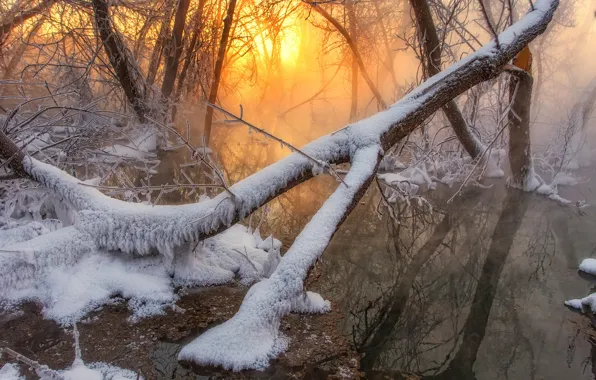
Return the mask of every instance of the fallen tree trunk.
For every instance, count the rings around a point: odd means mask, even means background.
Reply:
[[[361,198],[374,177],[383,153],[406,136],[446,103],[475,85],[498,76],[506,64],[533,39],[545,30],[559,4],[558,0],[539,0],[527,15],[499,36],[499,48],[493,41],[443,72],[432,77],[393,106],[368,118],[316,140],[297,152],[244,179],[210,201],[179,206],[151,206],[129,203],[110,198],[54,167],[31,158],[18,156],[19,149],[0,132],[0,158],[12,161],[7,165],[16,172],[25,172],[28,176],[54,191],[78,210],[75,227],[101,248],[148,254],[154,249],[172,258],[176,250],[190,241],[198,241],[224,230],[273,198],[313,176],[319,170],[320,162],[332,163],[351,162],[351,168],[344,180],[298,236],[271,277],[256,284],[250,289],[239,311],[232,319],[208,331],[181,351],[180,358],[204,364],[219,365],[236,370],[263,367],[285,347],[278,330],[281,317],[292,310],[325,311],[329,305],[310,298],[302,298],[304,281],[309,269],[321,255],[339,226]]]

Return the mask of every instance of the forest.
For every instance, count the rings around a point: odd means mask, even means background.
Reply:
[[[0,0],[0,380],[29,379],[494,379],[596,379],[596,217],[590,205],[596,201],[596,67],[596,0]]]

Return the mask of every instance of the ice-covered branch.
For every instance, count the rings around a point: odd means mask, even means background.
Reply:
[[[109,198],[97,190],[80,185],[78,180],[55,168],[29,157],[12,159],[10,167],[19,172],[25,171],[35,180],[52,189],[71,203],[79,210],[77,228],[91,233],[100,247],[145,253],[157,249],[167,255],[172,255],[175,247],[189,241],[194,241],[215,235],[248,215],[259,207],[298,184],[313,177],[313,162],[302,155],[295,153],[229,187],[235,197],[223,193],[207,202],[176,206],[153,206],[129,203]],[[558,0],[543,0],[535,3],[535,9],[518,22],[504,31],[499,37],[500,50],[491,42],[438,75],[432,77],[415,90],[386,110],[318,139],[304,147],[302,151],[317,160],[328,163],[344,163],[349,161],[357,150],[366,147],[380,145],[385,151],[413,131],[424,120],[451,99],[475,85],[498,75],[503,67],[525,46],[546,28],[558,4]],[[11,142],[0,132],[0,158],[10,159],[17,148],[5,149]]]
[[[358,201],[373,178],[383,153],[417,128],[424,120],[461,93],[482,82],[497,76],[508,62],[533,39],[545,30],[558,4],[558,0],[540,0],[526,16],[499,35],[499,48],[493,41],[444,71],[432,77],[397,103],[381,112],[314,141],[301,149],[304,154],[296,152],[239,182],[211,200],[200,203],[176,206],[153,206],[122,201],[106,196],[94,188],[82,185],[80,181],[55,167],[25,155],[10,139],[0,132],[0,157],[16,174],[25,174],[53,191],[77,210],[72,244],[84,239],[92,248],[147,254],[157,250],[171,259],[188,242],[196,242],[219,233],[285,191],[315,175],[318,171],[311,159],[329,164],[351,162],[351,168],[344,180],[348,186],[339,186],[301,233],[271,276],[251,288],[237,315],[229,321],[210,330],[182,351],[180,358],[236,369],[262,367],[285,346],[278,330],[281,316],[293,310],[314,312],[328,310],[328,304],[313,294],[304,296],[303,284],[309,270],[324,251],[336,230]]]
[[[180,353],[179,358],[209,365],[220,365],[233,370],[266,367],[270,359],[285,348],[285,341],[278,331],[281,317],[294,309],[303,292],[303,283],[310,268],[320,257],[341,223],[356,205],[375,175],[377,166],[382,157],[379,145],[374,145],[358,150],[353,158],[351,168],[344,180],[348,186],[339,186],[298,236],[271,277],[258,283],[250,289],[238,313],[231,319],[207,332],[185,347]],[[299,309],[311,312],[324,311],[328,310],[328,304],[312,294],[306,300],[315,304],[308,307],[302,304]]]

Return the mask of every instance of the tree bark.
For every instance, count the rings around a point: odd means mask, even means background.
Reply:
[[[195,50],[203,29],[202,18],[206,0],[199,0],[198,8],[196,12],[197,24],[189,45],[187,52],[176,86],[175,101],[176,103],[180,100],[183,91],[188,70],[195,55]],[[175,103],[172,108],[172,120],[175,121],[177,110],[177,105]]]
[[[178,6],[176,11],[174,24],[170,43],[166,50],[168,54],[167,55],[164,75],[162,84],[161,93],[163,99],[167,104],[174,87],[181,55],[183,48],[183,35],[186,18],[191,0],[179,0]]]
[[[124,42],[113,26],[110,18],[107,3],[103,0],[92,0],[95,22],[106,53],[118,80],[124,91],[128,101],[133,108],[138,119],[142,123],[146,121],[146,115],[150,113],[146,104],[145,91],[143,87],[142,78],[140,78],[140,73],[136,72],[135,67],[131,60]]]
[[[511,77],[510,85],[511,107],[510,111],[508,115],[509,121],[509,159],[511,171],[511,180],[516,187],[524,188],[529,174],[532,167],[531,156],[530,123],[530,117],[533,79],[529,73],[520,70]]]
[[[230,0],[227,10],[226,16],[224,19],[223,29],[218,51],[217,58],[214,70],[212,82],[208,99],[208,103],[215,104],[216,101],[222,73],[223,69],[223,65],[227,48],[230,31],[233,21],[236,4],[236,0]],[[214,112],[213,108],[208,106],[207,108],[204,125],[204,132],[205,144],[209,143],[211,134],[213,113]]]
[[[426,0],[409,0],[414,12],[418,28],[419,39],[423,47],[423,64],[425,76],[428,78],[438,74],[441,70],[441,62],[442,44],[439,39],[430,8]],[[483,148],[481,144],[472,134],[455,100],[451,100],[444,105],[442,109],[446,117],[450,123],[457,137],[464,148],[472,158],[476,158],[483,152]]]

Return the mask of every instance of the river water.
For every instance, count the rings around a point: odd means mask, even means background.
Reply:
[[[588,296],[596,283],[596,278],[578,273],[577,267],[583,258],[596,256],[596,211],[589,207],[582,214],[574,206],[565,206],[541,196],[523,194],[506,189],[501,180],[488,189],[469,189],[449,203],[445,203],[454,190],[442,189],[428,195],[433,207],[415,202],[393,206],[394,218],[390,217],[387,208],[379,205],[380,193],[374,185],[336,234],[316,269],[322,275],[309,287],[332,301],[345,318],[338,320],[340,329],[361,356],[361,369],[368,378],[408,378],[403,376],[450,379],[596,379],[596,319],[574,312],[563,305],[565,300]],[[266,209],[265,217],[261,211],[249,221],[254,228],[263,217],[260,229],[281,239],[286,249],[337,184],[332,178],[322,176],[300,185],[273,201]],[[225,173],[235,181],[278,158],[267,155],[249,157],[251,150],[244,147],[235,164],[225,166],[236,168],[234,173]],[[581,185],[561,190],[561,195],[574,200],[582,199],[596,205],[596,182],[593,169],[581,173],[587,180]]]
[[[565,300],[587,296],[596,283],[596,278],[578,273],[577,268],[582,259],[596,255],[596,218],[593,209],[586,209],[586,215],[580,215],[576,207],[566,207],[543,197],[524,195],[495,184],[493,188],[468,191],[443,209],[436,208],[433,213],[419,206],[404,207],[395,213],[401,216],[398,222],[385,215],[379,218],[373,193],[355,210],[338,232],[324,255],[322,277],[315,285],[315,289],[336,302],[346,318],[339,322],[341,329],[361,356],[361,369],[371,378],[381,375],[396,378],[407,373],[427,378],[456,379],[596,379],[596,319],[571,311],[563,305]],[[596,181],[561,191],[570,198],[596,202]],[[437,206],[446,203],[437,199]]]

